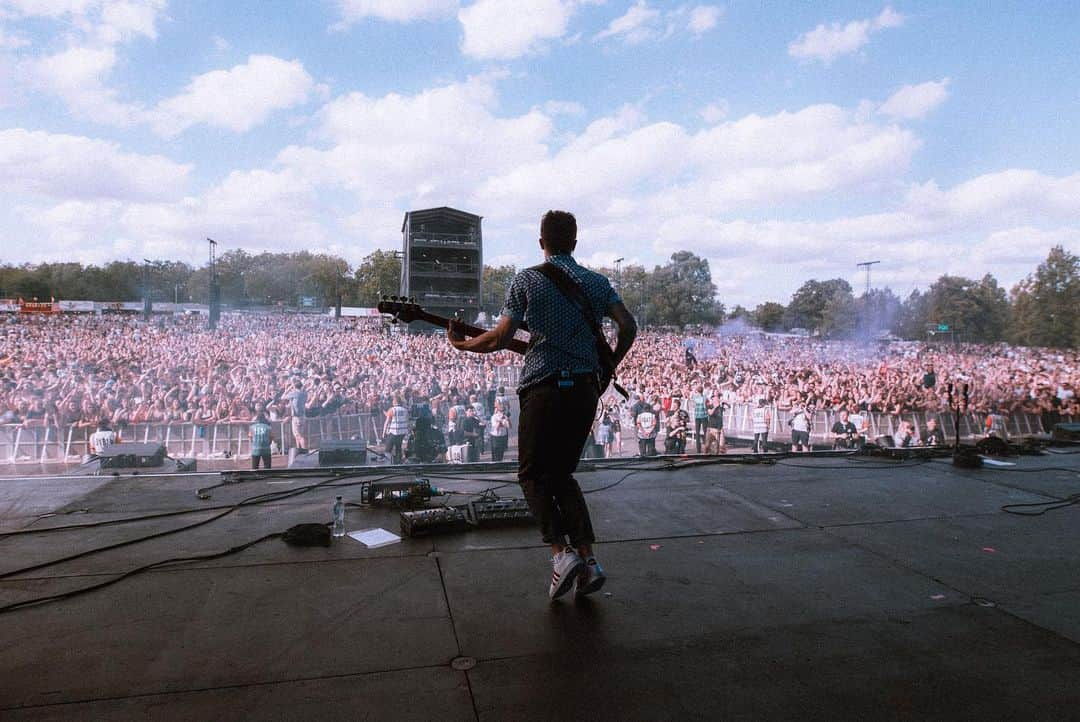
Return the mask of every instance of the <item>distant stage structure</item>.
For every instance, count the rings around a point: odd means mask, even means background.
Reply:
[[[402,225],[403,243],[402,271],[400,293],[407,297],[415,297],[417,303],[431,313],[448,317],[459,315],[468,322],[474,320],[480,311],[483,266],[481,216],[448,207],[406,211]]]

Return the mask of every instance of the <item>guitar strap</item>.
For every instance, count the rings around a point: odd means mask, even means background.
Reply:
[[[565,270],[550,262],[545,263],[530,268],[540,273],[550,280],[568,301],[579,309],[593,333],[600,362],[609,376],[614,387],[624,398],[628,398],[628,393],[615,379],[615,364],[612,351],[595,316],[591,302],[579,284],[573,280]]]

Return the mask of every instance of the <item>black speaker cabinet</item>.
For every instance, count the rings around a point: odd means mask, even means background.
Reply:
[[[365,440],[329,440],[323,442],[318,452],[318,466],[353,466],[367,464],[368,453]]]

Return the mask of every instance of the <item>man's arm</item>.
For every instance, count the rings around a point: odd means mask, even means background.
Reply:
[[[509,316],[503,314],[494,328],[470,339],[465,338],[457,329],[457,324],[452,320],[448,323],[447,332],[447,338],[456,349],[478,353],[488,353],[497,351],[507,348],[520,324]]]
[[[620,363],[629,351],[636,337],[637,329],[636,321],[622,302],[612,303],[605,312],[611,318],[618,328],[617,343],[613,353],[613,359],[616,366]]]

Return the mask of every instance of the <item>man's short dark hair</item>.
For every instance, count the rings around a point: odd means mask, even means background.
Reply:
[[[573,251],[576,241],[577,229],[576,219],[573,214],[565,211],[549,210],[541,219],[540,235],[544,242],[545,249],[552,253],[569,253]]]

